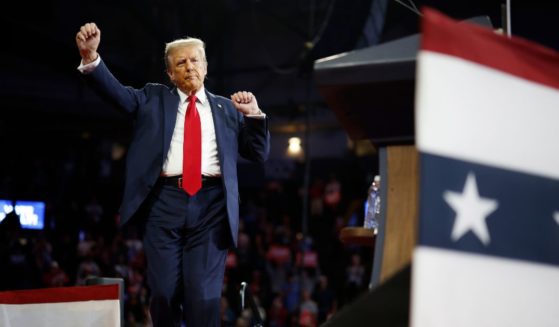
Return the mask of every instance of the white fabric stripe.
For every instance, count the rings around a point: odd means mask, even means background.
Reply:
[[[418,327],[463,327],[529,326],[548,327],[559,325],[559,267],[472,254],[426,247],[417,247],[414,253],[412,269],[412,289],[411,327]]]
[[[97,327],[101,326],[108,327],[120,327],[120,306],[118,300],[100,300],[98,301],[88,301],[32,304],[0,304],[0,326],[7,327],[19,327],[23,326],[46,327]]]
[[[539,84],[475,63],[451,56],[427,51],[420,51],[418,65],[416,95],[416,143],[420,151],[479,163],[552,178],[559,179],[559,90]]]

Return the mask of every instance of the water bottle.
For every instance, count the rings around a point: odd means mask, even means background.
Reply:
[[[376,234],[378,226],[379,226],[381,217],[381,200],[380,191],[381,185],[380,176],[376,175],[373,183],[375,186],[376,192],[377,194],[375,198],[374,214],[375,220],[375,234]]]
[[[368,193],[366,209],[364,223],[364,228],[373,229],[377,229],[379,221],[380,215],[380,176],[376,175],[369,189]]]

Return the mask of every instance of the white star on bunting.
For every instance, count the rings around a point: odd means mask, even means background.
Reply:
[[[473,232],[483,244],[487,246],[490,242],[490,236],[485,219],[498,208],[498,201],[487,198],[483,198],[479,196],[475,174],[470,172],[467,177],[462,193],[450,191],[445,191],[443,197],[450,207],[456,212],[456,216],[453,227],[451,238],[454,242],[458,240],[469,231]]]

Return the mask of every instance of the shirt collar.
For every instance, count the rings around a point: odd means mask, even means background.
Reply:
[[[206,89],[202,86],[195,94],[196,98],[197,98],[197,102],[200,102],[201,104],[205,104],[207,100],[207,96],[205,90]],[[188,95],[183,92],[179,89],[177,89],[180,101],[180,104],[183,105],[187,103],[187,101]]]

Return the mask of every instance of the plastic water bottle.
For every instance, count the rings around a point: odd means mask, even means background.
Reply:
[[[380,191],[381,185],[380,176],[376,175],[373,183],[375,186],[376,192],[377,194],[375,198],[374,214],[375,220],[375,234],[380,223],[381,215],[381,200]]]
[[[377,229],[379,221],[380,215],[380,176],[376,175],[369,189],[368,194],[367,203],[364,222],[364,228],[373,229]]]

